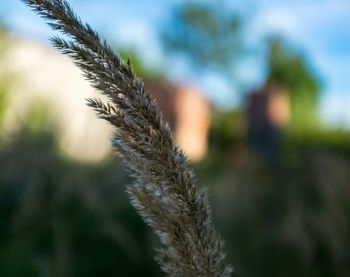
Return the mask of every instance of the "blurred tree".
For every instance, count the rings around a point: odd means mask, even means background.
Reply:
[[[269,40],[269,54],[268,61],[269,73],[267,83],[280,85],[287,89],[289,93],[291,106],[291,116],[290,127],[294,130],[314,129],[318,127],[317,107],[320,90],[320,81],[315,72],[311,69],[304,56],[292,50],[284,41],[277,37],[274,37]]]
[[[237,55],[240,44],[239,41],[239,32],[241,28],[241,18],[227,6],[224,1],[211,1],[201,2],[191,1],[190,3],[186,2],[174,9],[173,15],[168,25],[165,26],[162,33],[162,40],[165,47],[174,53],[184,55],[191,63],[194,69],[199,70],[213,66],[217,69],[223,69],[224,72],[231,67],[234,59]]]

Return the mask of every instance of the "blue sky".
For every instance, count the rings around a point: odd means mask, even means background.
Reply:
[[[233,8],[237,8],[248,13],[248,18],[246,29],[249,35],[246,39],[252,48],[259,50],[266,35],[270,33],[280,33],[289,40],[304,53],[311,65],[322,79],[323,89],[320,106],[320,113],[327,122],[350,127],[350,111],[348,107],[350,103],[350,0],[247,0],[245,1],[229,1]],[[166,57],[158,38],[158,31],[169,15],[173,6],[186,0],[70,0],[71,3],[80,16],[109,38],[124,46],[131,46],[136,49],[147,63],[156,66],[166,64]],[[48,39],[52,34],[51,30],[19,0],[0,0],[0,17],[14,33],[47,43]],[[209,96],[218,104],[233,103],[237,102],[239,93],[233,88],[227,86],[217,74],[209,73],[197,78]],[[257,85],[263,80],[266,73],[263,59],[263,55],[256,54],[247,59],[238,69],[239,77],[252,87]],[[189,69],[181,61],[173,66],[167,67],[173,78],[185,80]],[[209,93],[214,91],[219,91],[222,93]]]

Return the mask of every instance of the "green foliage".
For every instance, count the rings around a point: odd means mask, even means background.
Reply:
[[[305,57],[289,48],[280,38],[275,38],[270,39],[269,46],[269,59],[268,64],[269,68],[268,83],[275,84],[285,87],[288,91],[290,96],[292,117],[291,120],[291,128],[302,130],[309,129],[314,129],[318,127],[319,122],[317,113],[318,101],[320,90],[320,80],[307,63]]]
[[[0,129],[2,124],[3,118],[5,114],[7,105],[7,87],[5,83],[0,79]]]
[[[176,53],[185,55],[188,59],[192,61],[192,66],[202,71],[203,67],[213,66],[227,70],[232,64],[232,60],[236,57],[240,46],[239,39],[239,33],[241,26],[241,18],[235,13],[227,7],[223,1],[207,2],[193,2],[187,2],[177,7],[174,11],[173,18],[163,31],[162,38],[165,47]]]
[[[59,151],[54,134],[43,130],[33,132],[24,128],[9,143],[0,143],[0,160],[5,162],[0,164],[0,258],[0,276],[75,276],[79,277],[110,276],[162,276],[152,258],[155,239],[130,206],[122,185],[130,182],[118,161],[108,160],[101,164],[83,164],[64,158]],[[226,238],[226,243],[231,259],[236,261],[236,275],[241,277],[290,276],[348,276],[350,242],[347,235],[350,231],[349,195],[348,189],[350,154],[342,149],[326,148],[325,134],[321,134],[312,140],[308,137],[295,138],[289,141],[284,154],[284,165],[282,171],[273,170],[265,163],[260,162],[251,157],[246,161],[235,163],[235,157],[239,154],[226,144],[221,152],[198,165],[199,177],[202,182],[216,184],[210,191],[217,225]],[[228,129],[240,117],[237,113],[233,121],[227,114],[218,125]],[[334,134],[330,140],[335,144],[349,140],[349,135]],[[318,138],[324,143],[312,143]]]
[[[210,155],[214,155],[218,156],[222,155],[225,156],[226,151],[234,151],[235,146],[244,140],[246,134],[247,128],[245,120],[245,116],[244,111],[240,110],[233,110],[224,112],[220,111],[216,111],[213,116],[212,123],[210,130],[209,136],[210,150]]]
[[[7,163],[0,163],[0,227],[0,276],[92,276],[159,276],[157,266],[152,258],[152,250],[153,238],[132,209],[124,192],[124,187],[114,185],[129,182],[118,162],[109,161],[100,165],[87,165],[68,160],[61,156],[53,134],[48,131],[38,130],[33,131],[25,128],[16,135],[11,142],[0,144],[0,160]]]
[[[33,133],[39,133],[44,131],[51,130],[53,133],[53,129],[52,126],[56,126],[55,125],[52,114],[51,114],[49,105],[43,101],[36,101],[36,102],[32,104],[29,111],[28,110],[27,119],[26,125],[29,131]]]
[[[228,176],[236,176],[231,185],[235,188],[226,191],[221,204],[231,211],[224,224],[229,228],[223,233],[230,234],[230,247],[233,251],[234,259],[238,262],[237,267],[242,270],[240,276],[346,276],[350,273],[347,265],[349,261],[349,240],[346,234],[350,231],[348,203],[349,197],[346,193],[347,181],[350,177],[348,173],[349,159],[329,152],[294,148],[290,154],[298,154],[298,159],[287,160],[285,165],[278,169],[270,169],[267,164],[248,162],[242,171],[237,171]]]
[[[0,67],[1,72],[0,77],[0,127],[1,129],[1,124],[3,120],[4,115],[6,111],[7,101],[7,96],[9,88],[13,79],[10,73],[5,71],[4,69],[5,67],[4,60],[6,53],[6,52],[9,46],[9,40],[7,36],[7,34],[4,28],[0,23]]]
[[[300,91],[309,91],[310,96],[315,100],[320,89],[319,81],[304,59],[306,58],[294,51],[289,47],[281,39],[275,38],[270,40],[269,45],[269,81],[279,83],[290,89],[292,94],[297,94],[302,92]]]
[[[225,236],[231,259],[236,261],[236,275],[241,277],[260,276],[346,276],[350,275],[349,261],[350,241],[348,237],[350,230],[350,217],[348,185],[350,178],[350,136],[348,132],[335,132],[323,131],[300,134],[288,134],[284,139],[278,163],[273,163],[256,155],[245,146],[244,137],[237,136],[223,129],[234,130],[232,124],[239,118],[239,114],[231,114],[231,120],[226,113],[214,124],[212,130],[210,150],[205,160],[198,166],[199,176],[203,182],[215,183],[212,193],[214,213],[219,228]],[[223,140],[214,139],[223,136]]]

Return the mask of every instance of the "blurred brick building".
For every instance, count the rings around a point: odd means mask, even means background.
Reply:
[[[156,80],[152,81],[146,81],[146,88],[148,88],[156,98],[164,117],[168,122],[175,134],[176,141],[192,161],[197,161],[203,158],[206,153],[208,145],[208,134],[210,125],[211,111],[211,107],[208,101],[203,95],[201,91],[194,86],[188,85],[175,85],[165,80]]]

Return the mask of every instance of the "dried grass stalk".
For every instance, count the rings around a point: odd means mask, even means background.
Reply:
[[[88,99],[87,104],[94,109],[99,117],[106,120],[115,127],[112,145],[122,158],[126,168],[135,181],[127,190],[132,203],[147,224],[151,226],[160,239],[164,247],[158,251],[157,260],[164,272],[171,276],[229,276],[232,271],[231,267],[222,265],[225,255],[223,248],[223,244],[213,227],[210,208],[208,203],[207,192],[198,186],[192,170],[189,166],[186,157],[176,144],[167,124],[163,121],[153,97],[145,90],[142,80],[135,75],[129,61],[125,64],[88,24],[84,24],[65,0],[21,0],[49,22],[50,26],[68,36],[68,40],[58,37],[52,38],[53,45],[63,53],[71,57],[77,66],[81,68],[85,76],[95,88],[108,97],[108,102],[104,103],[98,99]]]

